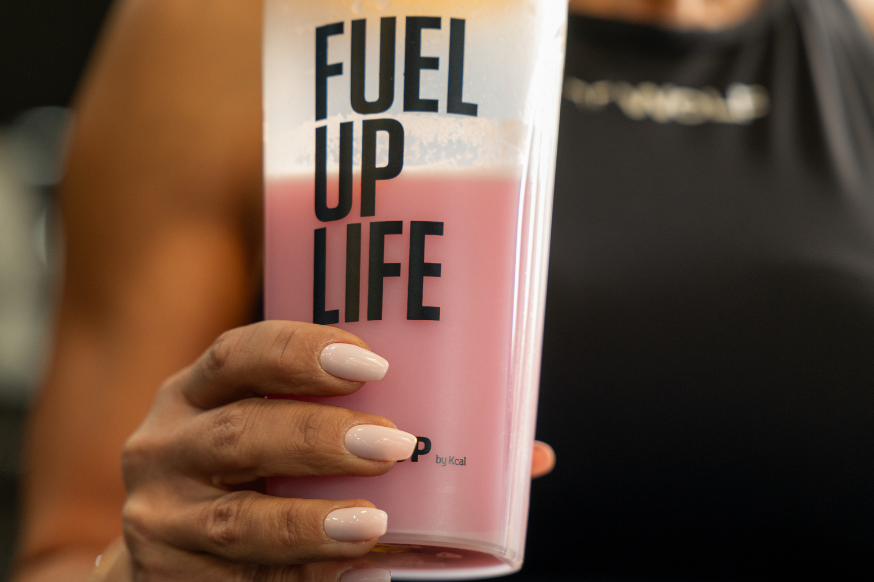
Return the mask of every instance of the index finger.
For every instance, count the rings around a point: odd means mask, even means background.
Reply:
[[[266,321],[224,332],[197,361],[186,375],[182,391],[190,403],[202,409],[209,409],[244,398],[272,395],[325,396],[340,396],[356,392],[365,381],[381,379],[388,368],[388,363],[381,357],[367,350],[367,344],[355,335],[333,327],[296,322],[278,321]]]

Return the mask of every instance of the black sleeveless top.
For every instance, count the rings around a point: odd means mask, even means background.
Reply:
[[[559,463],[553,474],[534,482],[526,566],[516,580],[780,578],[817,572],[850,577],[874,570],[874,45],[843,0],[771,0],[752,20],[737,28],[716,33],[688,33],[575,17],[570,22],[553,226],[538,435],[556,448]]]

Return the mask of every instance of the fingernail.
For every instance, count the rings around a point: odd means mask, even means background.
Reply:
[[[330,374],[343,379],[353,381],[370,381],[383,379],[388,369],[389,365],[385,359],[356,345],[341,343],[336,343],[328,345],[321,351],[320,362],[323,369]]]
[[[328,536],[339,541],[358,541],[367,540],[379,537],[387,532],[387,514],[383,511],[377,509],[362,507],[352,507],[335,510],[326,517],[324,525],[325,531]]]
[[[415,436],[409,433],[387,427],[376,425],[358,425],[346,432],[345,439],[346,449],[352,454],[365,459],[381,461],[398,461],[408,459],[413,453],[417,440]]]
[[[360,569],[348,570],[340,576],[340,582],[390,582],[391,578],[390,571],[382,568],[364,568]]]

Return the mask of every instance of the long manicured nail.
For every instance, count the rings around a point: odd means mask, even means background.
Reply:
[[[409,433],[387,427],[376,425],[359,425],[350,429],[345,436],[345,447],[350,453],[365,459],[381,461],[398,461],[407,459],[412,455],[417,443],[416,437]]]
[[[376,538],[385,534],[387,530],[387,514],[383,511],[377,509],[362,507],[353,507],[334,510],[325,519],[324,528],[327,535],[335,540],[342,541],[361,541]]]
[[[388,369],[389,365],[385,359],[356,345],[341,343],[336,343],[328,345],[321,351],[320,362],[323,369],[330,374],[343,379],[353,381],[370,381],[383,379]]]
[[[349,570],[343,573],[340,578],[340,582],[390,582],[391,578],[390,571],[382,568],[362,568],[358,569]]]

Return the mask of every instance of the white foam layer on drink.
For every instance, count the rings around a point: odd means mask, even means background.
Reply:
[[[512,119],[466,118],[425,113],[402,113],[395,116],[405,129],[404,172],[420,170],[485,169],[505,173],[521,165],[525,154],[526,128],[522,122]],[[315,163],[314,134],[312,122],[305,122],[291,132],[301,137],[289,143],[282,155],[282,164],[268,172],[270,177],[280,177],[312,174]],[[350,121],[354,122],[353,168],[361,168],[361,131],[360,115],[349,114],[332,116],[327,119],[327,164],[329,173],[337,173],[339,165],[340,139],[339,124]],[[388,141],[385,135],[377,135],[377,166],[386,166],[388,155]]]

